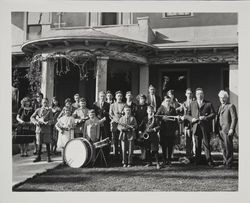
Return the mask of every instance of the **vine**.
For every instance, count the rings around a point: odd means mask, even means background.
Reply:
[[[30,66],[29,70],[27,74],[27,77],[29,80],[32,92],[40,91],[41,86],[42,70],[42,62],[46,61],[50,61],[54,63],[55,70],[55,74],[60,77],[61,76],[67,74],[70,70],[72,68],[79,68],[80,80],[88,80],[90,66],[95,63],[96,57],[94,54],[87,52],[83,52],[85,56],[81,56],[81,55],[74,52],[66,53],[60,52],[56,52],[58,53],[53,53],[45,55],[40,54],[34,55],[30,61]],[[95,70],[95,66],[93,66],[94,68]]]

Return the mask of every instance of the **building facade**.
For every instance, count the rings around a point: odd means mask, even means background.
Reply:
[[[131,90],[134,95],[147,92],[149,84],[154,85],[158,93],[162,96],[170,89],[174,89],[177,97],[181,103],[185,98],[185,89],[189,87],[193,89],[200,87],[204,88],[205,96],[216,108],[219,104],[217,95],[220,89],[226,89],[230,94],[231,102],[238,106],[238,46],[237,13],[61,13],[12,12],[12,69],[22,76],[32,65],[33,69],[39,68],[41,72],[41,91],[48,98],[55,96],[62,102],[68,97],[72,98],[75,93],[79,93],[88,100],[89,105],[96,99],[98,92],[102,90],[110,90],[114,92],[118,90],[126,91]],[[24,77],[20,77],[19,86],[20,98],[27,94],[24,87],[29,86],[29,82]]]

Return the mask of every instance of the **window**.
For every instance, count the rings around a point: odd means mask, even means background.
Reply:
[[[173,13],[175,12],[171,12],[169,13],[163,13],[163,18],[176,17],[189,17],[193,15],[193,13],[189,12],[181,12]]]
[[[77,27],[88,26],[89,22],[89,13],[81,13],[73,12],[75,13],[67,12],[53,12],[52,15],[52,22],[51,27],[54,28],[72,27]]]
[[[101,25],[117,25],[118,23],[118,13],[102,13],[101,16]]]
[[[41,25],[28,25],[27,30],[27,39],[30,40],[39,39],[41,35],[41,31],[42,29]]]

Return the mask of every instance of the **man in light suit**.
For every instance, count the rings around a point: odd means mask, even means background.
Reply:
[[[237,123],[238,119],[235,105],[229,103],[228,100],[229,96],[227,92],[223,90],[221,90],[218,95],[221,104],[218,110],[216,122],[216,129],[218,133],[219,131],[219,137],[221,141],[221,145],[223,156],[223,164],[222,166],[230,168],[232,166],[233,158],[233,135],[235,134],[235,130]]]
[[[196,101],[192,101],[187,111],[187,115],[184,115],[184,119],[185,119],[189,120],[192,124],[192,132],[194,137],[195,135],[195,158],[196,164],[200,164],[201,159],[202,143],[202,139],[203,141],[203,147],[204,145],[206,159],[209,166],[213,165],[213,162],[211,157],[210,144],[210,134],[211,130],[212,120],[215,116],[214,108],[213,107],[212,103],[205,100],[204,99],[204,93],[202,88],[197,88],[196,91]]]
[[[157,110],[160,106],[162,101],[160,97],[161,96],[159,96],[155,94],[155,90],[154,86],[150,85],[149,88],[149,92],[148,90],[149,94],[148,93],[146,102],[147,104],[152,106],[154,108],[154,112],[158,111]]]
[[[109,114],[109,115],[111,119],[110,126],[111,126],[112,138],[114,149],[116,159],[117,158],[119,158],[118,155],[118,151],[119,140],[119,133],[120,133],[117,127],[119,119],[124,115],[124,111],[125,103],[122,102],[122,100],[123,96],[121,91],[117,91],[115,94],[116,102],[110,105]]]

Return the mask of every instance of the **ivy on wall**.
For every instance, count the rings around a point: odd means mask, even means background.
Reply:
[[[60,52],[48,54],[46,55],[38,54],[34,56],[30,59],[30,66],[29,70],[27,74],[27,79],[28,77],[31,87],[31,91],[35,92],[40,91],[41,87],[42,69],[42,62],[46,62],[45,61],[54,63],[55,70],[55,74],[60,77],[61,76],[67,74],[71,69],[72,68],[78,68],[80,76],[80,80],[88,80],[89,78],[89,70],[94,68],[94,70],[96,69],[95,65],[96,57],[95,55],[89,52],[81,52],[77,51],[79,52],[72,52],[66,53]]]

